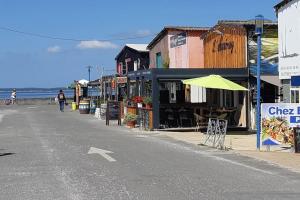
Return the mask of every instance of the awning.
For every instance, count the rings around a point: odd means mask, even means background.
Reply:
[[[238,91],[247,91],[248,89],[236,83],[222,77],[223,76],[217,75],[211,75],[203,77],[202,77],[184,80],[182,82],[185,84],[191,85],[208,88],[219,89],[229,90]]]
[[[269,75],[261,75],[260,77],[262,81],[269,83],[276,86],[280,87],[282,86],[281,79],[280,81],[279,76]]]

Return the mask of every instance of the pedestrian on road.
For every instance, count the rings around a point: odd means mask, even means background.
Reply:
[[[14,104],[16,103],[16,97],[17,93],[16,95],[16,89],[13,89],[11,95],[11,103]]]
[[[61,113],[62,112],[64,112],[64,105],[66,100],[65,95],[63,91],[64,90],[60,90],[58,96],[57,96],[59,103]]]

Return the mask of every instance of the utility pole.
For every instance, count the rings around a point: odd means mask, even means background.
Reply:
[[[88,79],[90,83],[90,73],[92,66],[87,66],[88,69],[89,79]]]
[[[103,96],[104,103],[106,103],[106,88],[105,81],[103,81],[104,67],[102,67],[101,78],[102,87],[103,91],[102,90]]]

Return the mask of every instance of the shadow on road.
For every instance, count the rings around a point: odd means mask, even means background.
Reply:
[[[16,153],[0,153],[0,157],[3,156],[14,155]]]

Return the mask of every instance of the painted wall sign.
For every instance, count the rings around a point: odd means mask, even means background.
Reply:
[[[268,145],[289,144],[294,144],[293,131],[293,127],[300,127],[300,104],[292,103],[263,103],[261,106],[261,129],[262,145]]]
[[[234,42],[232,41],[226,42],[228,41],[224,42],[220,41],[217,45],[217,40],[215,40],[213,44],[213,52],[217,52],[218,50],[218,52],[228,50],[230,50],[230,53],[233,53],[234,46]]]
[[[180,33],[176,35],[170,37],[170,47],[173,48],[178,46],[185,45],[186,43],[186,39],[187,35],[186,32],[181,32],[183,33]]]

